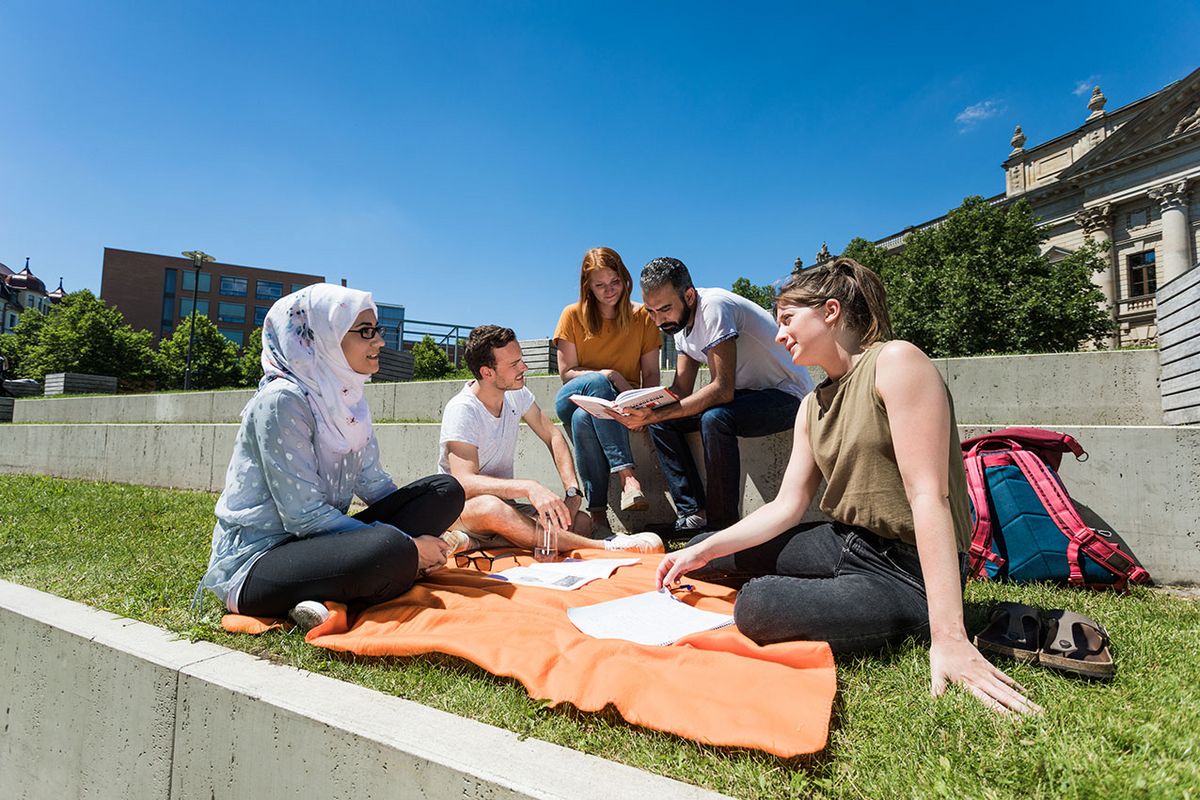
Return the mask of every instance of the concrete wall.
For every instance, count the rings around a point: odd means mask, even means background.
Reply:
[[[1062,474],[1072,496],[1092,509],[1127,540],[1159,583],[1200,583],[1200,477],[1200,426],[1055,426],[1079,439],[1092,456],[1088,461],[1064,463]],[[0,473],[31,473],[213,491],[221,489],[237,425],[5,425],[0,453]],[[438,425],[428,424],[383,424],[376,427],[385,466],[400,483],[434,472],[436,468]],[[791,448],[791,433],[751,440],[743,445],[743,512],[749,512],[776,494]],[[649,511],[637,513],[609,512],[615,530],[639,530],[651,522],[667,522],[675,518],[646,433],[633,434],[634,455],[651,503]],[[524,426],[518,440],[517,467],[519,473],[556,487],[557,475],[545,446]],[[963,438],[1002,426],[960,426]],[[699,461],[699,439],[695,435],[691,445]],[[614,485],[609,496],[615,501],[618,491]]]
[[[0,797],[17,800],[200,798],[239,800],[246,798],[463,798],[467,800],[534,798],[615,800],[653,798],[719,799],[721,795],[319,675],[271,663],[208,643],[181,641],[168,632],[0,580],[0,708],[4,708],[0,753]]]
[[[1152,350],[1125,351],[934,360],[955,398],[958,419],[962,423],[1071,425],[1158,425],[1163,423],[1158,383],[1158,353]],[[234,422],[252,390],[223,392],[127,395],[104,397],[18,400],[14,412],[15,422]],[[433,381],[367,385],[367,394],[375,419],[439,421],[445,404],[461,387],[460,382]],[[527,382],[544,411],[554,414],[554,398],[562,383],[554,376],[530,377]],[[708,371],[701,371],[698,386],[707,382]],[[663,374],[664,384],[672,380],[673,372]]]

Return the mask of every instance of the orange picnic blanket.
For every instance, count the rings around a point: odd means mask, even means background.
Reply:
[[[569,621],[565,610],[652,590],[660,556],[581,549],[573,554],[585,558],[640,556],[641,563],[618,568],[612,577],[567,592],[493,580],[472,569],[448,567],[432,573],[399,598],[366,609],[350,620],[343,604],[329,603],[331,618],[307,634],[308,643],[333,650],[371,656],[410,656],[435,652],[462,658],[493,674],[517,679],[533,698],[572,705],[583,711],[599,711],[611,703],[628,722],[713,745],[754,748],[785,758],[825,748],[836,685],[834,660],[826,642],[795,642],[758,646],[731,627],[691,635],[668,647],[652,647],[614,639],[596,639],[583,634]],[[732,614],[734,589],[696,581],[694,591],[676,595],[703,610]],[[222,625],[232,632],[258,633],[273,627],[268,620],[227,614]],[[496,561],[495,572],[515,565],[512,559]]]

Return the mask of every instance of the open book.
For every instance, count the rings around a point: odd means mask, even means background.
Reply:
[[[569,619],[583,633],[598,638],[620,639],[646,645],[668,645],[689,634],[715,629],[733,624],[733,616],[701,610],[684,603],[665,590],[648,592],[588,606],[569,608],[567,612]]]
[[[655,387],[651,388],[633,389],[621,393],[612,401],[601,398],[578,394],[572,395],[570,399],[578,406],[593,416],[604,419],[610,419],[620,416],[625,416],[625,410],[632,409],[652,408],[678,402],[678,397],[666,387]]]

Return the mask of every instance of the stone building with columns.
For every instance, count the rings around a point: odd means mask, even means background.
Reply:
[[[1117,323],[1113,345],[1153,344],[1157,336],[1154,290],[1196,266],[1200,251],[1200,69],[1154,93],[1110,112],[1098,86],[1088,101],[1086,118],[1080,127],[1030,148],[1020,125],[1013,134],[1010,153],[1004,162],[1005,192],[989,199],[998,204],[1025,198],[1046,229],[1045,253],[1054,261],[1078,249],[1088,238],[1109,243],[1108,270],[1095,276]],[[901,249],[908,232],[939,223],[933,220],[879,240],[877,244],[893,252]]]

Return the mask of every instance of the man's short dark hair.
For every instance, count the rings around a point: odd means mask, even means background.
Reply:
[[[481,325],[473,329],[467,340],[465,348],[465,360],[468,367],[477,380],[482,378],[481,369],[485,366],[495,370],[497,362],[494,353],[494,349],[503,347],[516,340],[515,332],[510,328],[493,325]]]
[[[688,268],[680,260],[669,257],[660,257],[652,260],[643,267],[640,277],[640,283],[643,293],[657,290],[669,283],[681,297],[687,289],[694,287]]]

